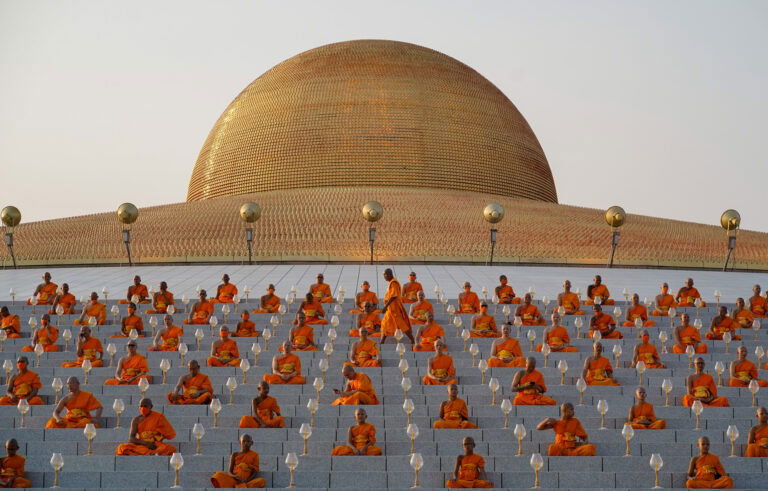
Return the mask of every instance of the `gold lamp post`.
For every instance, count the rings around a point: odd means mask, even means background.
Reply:
[[[129,264],[132,267],[132,258],[130,245],[131,239],[131,225],[137,220],[139,213],[138,207],[131,203],[122,203],[117,210],[117,215],[118,219],[124,226],[122,232],[122,237],[126,248]]]
[[[720,220],[720,225],[726,230],[727,242],[727,251],[723,269],[725,272],[736,244],[736,235],[740,226],[741,218],[737,210],[729,209],[722,213]]]
[[[730,441],[730,449],[731,447],[730,457],[736,457],[735,452],[735,442],[739,437],[739,432],[738,428],[734,425],[729,425],[727,429],[726,434]]]
[[[410,460],[410,464],[413,469],[415,474],[414,483],[412,488],[420,488],[419,473],[420,469],[424,466],[424,461],[421,453],[412,453]]]
[[[240,217],[246,225],[245,229],[245,233],[248,251],[248,264],[252,264],[252,258],[253,230],[253,226],[252,224],[259,220],[262,211],[261,206],[254,202],[246,202],[240,207],[239,212]]]
[[[517,456],[523,456],[522,447],[522,442],[523,438],[527,435],[527,430],[523,424],[519,423],[515,425],[513,432],[518,442],[518,447]]]
[[[295,488],[295,478],[294,474],[295,470],[299,463],[299,460],[296,454],[291,452],[286,455],[285,463],[289,466],[290,480],[289,485],[286,487],[291,488]]]
[[[671,379],[667,378],[665,378],[662,383],[661,387],[665,393],[665,407],[669,407],[669,395],[673,388],[673,383]]]
[[[605,211],[605,219],[607,223],[611,228],[612,233],[611,252],[608,267],[613,267],[615,252],[619,244],[619,239],[620,233],[619,229],[624,223],[626,219],[626,213],[622,207],[618,206],[612,206]]]
[[[303,451],[302,456],[308,456],[308,440],[312,434],[312,430],[311,425],[306,423],[302,423],[300,427],[299,432],[303,439]]]
[[[483,218],[489,223],[493,225],[499,223],[504,217],[505,212],[503,206],[498,203],[489,203],[483,210]],[[497,229],[493,226],[490,230],[490,253],[488,265],[492,267],[497,237]]]
[[[184,461],[183,457],[181,453],[173,453],[170,459],[170,464],[174,469],[175,473],[174,480],[174,484],[171,488],[181,488],[180,481],[180,469],[184,466]]]
[[[192,430],[192,434],[195,438],[196,442],[196,451],[195,455],[197,456],[201,455],[201,440],[205,433],[205,429],[201,423],[194,423]]]
[[[500,406],[501,409],[504,416],[504,428],[509,428],[509,414],[512,409],[512,404],[508,398],[504,398]]]
[[[540,471],[543,467],[544,461],[542,456],[538,453],[533,453],[530,460],[530,465],[535,473],[535,479],[533,488],[540,488],[540,481],[539,477],[540,475]]]
[[[112,407],[116,414],[116,423],[115,428],[120,428],[120,423],[121,415],[125,408],[124,403],[122,399],[115,399]]]
[[[54,481],[53,488],[59,488],[59,474],[64,465],[64,461],[61,453],[53,453],[49,463],[54,470]]]
[[[14,270],[17,267],[15,255],[13,247],[13,230],[21,221],[21,214],[18,208],[11,206],[5,206],[0,213],[0,218],[5,226],[9,229],[5,234],[5,242],[12,259]]]
[[[52,380],[52,384],[51,385],[55,392],[55,400],[54,405],[58,404],[60,398],[60,394],[63,387],[63,383],[61,379],[57,377]]]
[[[654,470],[655,474],[655,485],[652,489],[661,489],[659,477],[659,472],[663,465],[663,460],[660,454],[656,453],[653,453],[650,459],[650,467]]]
[[[93,440],[95,437],[97,432],[94,424],[90,423],[85,425],[85,427],[83,432],[87,440],[88,446],[87,444],[87,449],[86,456],[93,456],[92,445]]]
[[[363,207],[362,210],[363,217],[370,223],[369,228],[370,264],[374,264],[374,249],[376,229],[373,224],[382,218],[384,211],[383,206],[377,201],[367,201]]]

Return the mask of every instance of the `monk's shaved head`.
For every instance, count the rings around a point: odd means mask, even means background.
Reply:
[[[531,356],[526,359],[526,368],[528,372],[529,372],[533,371],[536,367],[536,358]]]
[[[144,398],[140,400],[139,407],[145,407],[152,408],[153,406],[152,400],[148,398]]]
[[[347,365],[343,367],[342,371],[342,375],[347,378],[351,378],[355,375],[355,371],[352,367]]]

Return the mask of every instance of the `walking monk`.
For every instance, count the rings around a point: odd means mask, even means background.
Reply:
[[[222,284],[218,285],[216,293],[215,298],[211,299],[211,303],[234,303],[234,297],[238,294],[238,290],[236,286],[230,282],[230,278],[227,273],[222,276]]]
[[[479,313],[472,317],[470,335],[470,337],[476,337],[495,338],[500,337],[496,324],[495,319],[492,315],[488,314],[488,306],[486,302],[482,302],[480,306],[480,313]]]
[[[40,284],[39,283],[31,297],[37,297],[37,305],[48,305],[53,303],[56,296],[58,285],[52,282],[50,273],[45,272],[42,278],[44,282]],[[31,301],[27,299],[27,305],[31,305]]]
[[[147,361],[145,357],[137,352],[137,342],[131,339],[126,346],[127,354],[120,359],[116,367],[115,378],[106,380],[104,385],[138,385],[142,377],[151,383],[151,379],[149,375],[149,369]]]
[[[636,292],[632,297],[632,304],[627,308],[626,313],[625,321],[623,325],[626,327],[634,327],[638,319],[642,322],[642,327],[651,327],[655,326],[655,322],[652,320],[648,320],[647,307],[640,303],[639,296]]]
[[[165,314],[169,306],[175,304],[173,293],[167,290],[167,283],[163,280],[160,284],[160,291],[154,293],[152,303],[152,308],[146,311],[147,314]]]
[[[158,331],[153,340],[153,345],[149,347],[149,351],[178,351],[178,347],[183,335],[183,328],[173,325],[173,315],[166,314],[164,318],[164,326],[160,329]]]
[[[532,304],[532,297],[530,293],[526,293],[524,297],[523,304],[516,309],[515,316],[521,318],[524,326],[546,325],[545,320],[536,306]]]
[[[305,316],[303,312],[299,311],[296,316],[294,323],[297,324],[289,330],[289,335],[288,337],[292,344],[292,349],[298,351],[316,351],[317,349],[314,342],[314,330],[312,326],[307,325]]]
[[[526,362],[522,355],[522,351],[519,343],[516,339],[511,337],[511,327],[507,324],[502,325],[502,336],[498,339],[494,340],[490,350],[490,356],[488,360],[488,365],[490,368],[511,367],[524,367]]]
[[[418,296],[418,292],[423,292],[422,284],[416,281],[416,272],[410,272],[409,277],[409,281],[403,285],[402,295],[402,299],[403,303],[415,303],[419,297]]]
[[[66,283],[62,283],[62,290],[61,294],[56,296],[51,308],[48,313],[51,314],[56,314],[57,308],[60,304],[63,310],[62,314],[67,315],[74,314],[75,307],[77,304],[77,300],[74,295],[69,292],[69,285]]]
[[[61,366],[66,368],[77,367],[81,367],[84,360],[88,359],[91,363],[92,367],[104,367],[102,359],[103,353],[103,347],[99,339],[91,336],[91,329],[87,326],[81,327],[76,346],[77,360],[73,362],[64,362]]]
[[[317,282],[309,287],[309,294],[311,294],[314,300],[320,303],[333,303],[334,299],[332,296],[331,290],[329,285],[324,283],[324,275],[321,273],[317,275]]]
[[[545,329],[543,335],[543,339],[545,344],[549,345],[551,352],[578,352],[578,348],[574,347],[570,345],[570,338],[567,330],[564,326],[560,325],[561,317],[557,311],[554,311],[551,316],[552,324]],[[543,345],[537,345],[536,351],[541,352]]]
[[[21,352],[34,352],[35,345],[39,343],[43,347],[45,352],[58,352],[60,348],[54,343],[57,341],[59,334],[59,330],[50,324],[50,318],[49,314],[44,314],[41,318],[40,326],[37,328],[31,340],[31,344],[27,346],[22,347]]]
[[[699,456],[695,456],[691,459],[687,475],[686,487],[689,489],[733,489],[733,479],[729,477],[721,463],[719,457],[713,454],[709,453],[710,442],[708,437],[700,437],[698,440]]]
[[[695,373],[687,377],[687,393],[682,400],[682,404],[687,407],[691,407],[695,400],[699,400],[704,406],[723,407],[730,407],[727,397],[717,397],[717,388],[713,377],[704,372],[705,363],[703,358],[698,357],[695,362]]]
[[[764,407],[757,408],[756,416],[758,420],[758,424],[750,429],[748,437],[748,445],[745,453],[745,457],[768,457],[768,410]]]
[[[27,369],[28,365],[28,360],[26,356],[22,356],[17,359],[17,371],[8,379],[7,386],[7,394],[0,399],[0,405],[17,405],[20,399],[26,399],[29,405],[44,405],[43,401],[37,394],[42,385],[38,374]]]
[[[0,310],[0,328],[5,331],[8,338],[20,338],[20,320],[18,315],[10,314],[9,310],[7,306],[3,306]]]
[[[379,447],[375,446],[376,440],[376,430],[374,426],[366,422],[367,414],[363,408],[358,408],[355,412],[355,417],[357,424],[349,427],[348,432],[348,445],[341,445],[334,448],[331,453],[331,456],[378,456],[382,455],[382,451]]]
[[[434,322],[434,315],[432,311],[426,311],[426,326],[417,328],[416,337],[419,341],[419,343],[413,345],[413,351],[433,351],[435,341],[440,340],[444,340],[445,335],[443,327]]]
[[[172,404],[182,405],[203,404],[207,404],[213,399],[213,388],[209,378],[207,375],[200,373],[200,366],[197,360],[190,360],[188,363],[188,373],[180,377],[172,393],[167,394],[168,401]]]
[[[269,284],[267,288],[267,294],[260,297],[260,308],[252,311],[252,313],[264,313],[273,314],[278,313],[281,301],[279,296],[275,295],[275,288],[273,284]]]
[[[661,286],[661,293],[655,297],[655,308],[652,312],[652,316],[667,316],[670,308],[677,307],[674,296],[669,293],[669,288],[668,283],[664,282]]]
[[[558,306],[565,308],[565,315],[584,315],[584,312],[580,310],[580,301],[579,296],[571,291],[571,284],[570,280],[565,280],[563,284],[564,291],[558,294]]]
[[[363,309],[363,313],[357,316],[356,324],[356,328],[350,329],[349,334],[350,337],[359,337],[359,329],[364,328],[367,330],[369,337],[381,337],[381,320],[378,314],[379,310],[374,310],[373,304],[369,302],[365,302]]]
[[[214,311],[213,303],[207,300],[207,290],[201,289],[199,293],[199,300],[194,303],[191,308],[187,319],[184,320],[184,324],[203,325],[209,324],[210,317]]]
[[[285,425],[284,419],[281,415],[280,408],[275,398],[269,395],[270,385],[266,382],[262,381],[258,385],[259,396],[255,397],[252,401],[251,415],[241,417],[239,424],[239,428],[283,428]]]
[[[306,380],[301,374],[301,361],[299,357],[291,352],[291,342],[286,340],[282,346],[283,350],[283,354],[278,353],[273,356],[272,363],[272,374],[263,374],[263,381],[271,385],[278,384],[288,384],[292,385],[299,384],[305,384]]]
[[[707,353],[707,345],[702,343],[699,331],[693,326],[689,325],[690,317],[686,312],[681,315],[681,325],[675,327],[674,336],[677,343],[673,345],[673,353],[680,354],[686,353],[687,346],[691,346],[694,348],[695,352],[700,354]]]
[[[90,296],[90,301],[84,306],[80,316],[74,323],[74,325],[83,326],[88,325],[91,317],[96,319],[96,325],[105,325],[107,316],[106,309],[106,305],[99,302],[98,300],[99,296],[96,292],[92,292]]]
[[[727,332],[731,333],[732,340],[741,340],[741,336],[735,334],[735,330],[738,328],[738,324],[730,317],[728,316],[727,307],[722,304],[719,309],[719,314],[711,319],[710,333],[706,333],[706,338],[712,340],[722,340],[725,333]]]
[[[455,374],[454,362],[452,357],[444,353],[445,347],[443,341],[439,339],[434,342],[435,355],[429,359],[428,366],[428,374],[424,376],[422,381],[424,385],[437,385],[458,384],[457,380],[454,378]]]
[[[679,307],[690,307],[695,306],[696,300],[701,300],[701,306],[705,308],[706,304],[701,298],[699,291],[693,286],[694,282],[692,278],[688,278],[684,286],[679,289],[676,298]]]
[[[750,309],[754,316],[759,318],[765,317],[768,310],[768,299],[761,295],[761,286],[757,284],[753,286],[753,296],[749,298],[750,304]]]
[[[474,454],[475,443],[473,438],[469,437],[465,437],[462,443],[464,450],[464,454],[457,456],[452,479],[446,482],[446,488],[494,488],[493,483],[489,481],[485,472],[485,461],[480,455]]]
[[[480,312],[480,303],[478,295],[475,292],[471,291],[471,286],[470,282],[465,282],[463,286],[463,292],[458,295],[458,304],[459,308],[457,313],[462,314],[474,314]]]
[[[232,337],[257,337],[261,334],[256,330],[256,326],[254,322],[250,320],[250,313],[245,309],[241,311],[241,320],[236,324],[235,331],[232,335]]]
[[[463,399],[458,398],[458,388],[457,384],[449,384],[447,390],[449,398],[441,403],[440,410],[439,419],[434,422],[433,429],[476,429],[477,425],[469,421],[468,416],[469,412],[466,403]]]
[[[662,369],[667,367],[661,360],[655,345],[650,343],[650,336],[647,330],[643,330],[640,337],[641,342],[635,345],[633,352],[632,366],[635,367],[639,361],[643,361],[647,369]]]
[[[395,279],[391,268],[386,268],[383,274],[384,279],[389,283],[387,291],[384,298],[384,305],[383,309],[384,317],[382,321],[382,345],[386,340],[386,336],[393,336],[396,330],[399,329],[408,337],[413,345],[415,341],[412,333],[408,315],[404,308],[400,285],[399,281]]]
[[[596,456],[596,447],[592,444],[588,443],[588,436],[583,427],[578,419],[574,417],[574,409],[572,403],[565,403],[560,406],[561,419],[548,418],[539,423],[536,429],[541,430],[553,429],[555,433],[555,442],[549,445],[548,450],[548,456]]]
[[[556,401],[549,397],[542,395],[548,390],[543,376],[536,368],[536,359],[533,357],[528,357],[525,370],[520,370],[515,374],[511,383],[511,387],[512,391],[517,393],[513,401],[513,405],[556,405]]]
[[[751,311],[745,307],[745,303],[742,297],[737,298],[735,307],[732,314],[734,320],[740,328],[751,329],[754,321],[755,317]]]
[[[150,302],[148,290],[146,285],[142,284],[140,276],[136,275],[134,278],[134,284],[128,287],[127,291],[126,298],[119,301],[120,304],[137,303],[146,304]],[[139,298],[136,299],[132,298],[135,296]]]
[[[635,392],[636,404],[630,407],[627,419],[627,423],[631,425],[633,429],[666,429],[666,424],[665,420],[656,418],[654,408],[652,404],[646,402],[646,389],[643,387],[638,387]]]
[[[210,356],[207,361],[208,366],[217,367],[221,367],[232,366],[236,367],[240,365],[241,361],[239,357],[239,351],[237,342],[229,338],[229,330],[227,326],[221,326],[219,333],[220,339],[213,341],[211,344]]]
[[[593,306],[594,314],[590,320],[590,337],[594,337],[595,331],[599,331],[602,339],[623,339],[623,334],[617,330],[614,318],[610,314],[602,313],[602,308],[600,304],[596,304]]]
[[[139,337],[144,337],[143,329],[144,327],[142,318],[136,314],[136,304],[130,303],[127,309],[127,315],[121,319],[121,325],[120,334],[111,336],[113,338],[124,338],[129,337],[131,330],[136,330]]]
[[[0,487],[7,488],[32,488],[32,482],[25,478],[25,458],[17,454],[19,446],[15,439],[10,439],[6,441],[5,446],[7,455],[0,460]]]
[[[612,366],[608,358],[602,356],[603,346],[599,341],[593,344],[593,355],[585,359],[582,376],[588,385],[618,386],[622,385],[614,379]]]
[[[604,305],[613,305],[615,304],[614,300],[610,298],[610,293],[607,287],[602,283],[602,279],[600,275],[595,275],[592,285],[587,285],[587,299],[585,302],[586,305],[593,305],[597,304]]]
[[[73,376],[67,379],[67,386],[70,392],[62,398],[54,409],[52,417],[47,423],[45,429],[62,428],[84,428],[88,424],[94,424],[95,427],[99,427],[98,421],[101,416],[103,408],[100,402],[91,393],[80,390],[80,384],[78,378]],[[62,418],[61,413],[66,408],[66,415]]]
[[[729,384],[730,387],[748,387],[750,382],[755,379],[760,387],[768,387],[768,382],[763,380],[758,379],[758,371],[756,365],[747,359],[747,348],[743,345],[738,348],[737,353],[738,358],[730,363],[729,370],[730,375]]]
[[[434,315],[434,306],[427,300],[423,291],[419,291],[418,296],[418,302],[412,303],[409,309],[409,320],[411,325],[416,324],[426,324],[426,313],[431,311]]]
[[[133,418],[129,431],[129,443],[121,444],[116,448],[116,455],[127,456],[134,456],[155,455],[170,456],[177,451],[174,446],[167,444],[162,440],[172,440],[176,435],[175,430],[162,413],[152,411],[153,405],[151,399],[145,398],[140,401],[139,409],[141,414]]]
[[[253,441],[249,434],[243,434],[240,438],[240,451],[231,454],[227,473],[223,472],[216,472],[211,478],[211,482],[214,488],[263,488],[267,485],[264,478],[257,477],[260,471],[259,454],[251,449]]]
[[[367,329],[363,327],[359,329],[359,335],[360,339],[351,345],[348,356],[348,361],[343,364],[358,367],[380,367],[381,363],[379,356],[379,350],[376,342],[368,338]]]
[[[378,298],[375,292],[370,292],[370,285],[368,281],[363,281],[361,287],[361,291],[356,294],[355,299],[355,304],[356,308],[350,309],[349,314],[360,314],[365,312],[365,305],[368,301],[373,305],[375,310],[378,306]]]
[[[344,390],[334,389],[334,393],[339,396],[331,405],[356,405],[360,404],[367,405],[375,405],[379,404],[377,397],[370,379],[365,373],[359,372],[355,372],[354,368],[350,366],[344,366],[342,370],[342,374],[347,380]]]
[[[500,283],[499,286],[495,287],[495,295],[499,300],[498,304],[520,304],[520,298],[516,296],[512,286],[508,285],[508,278],[504,275],[500,275],[499,279]]]
[[[321,303],[316,300],[312,295],[312,293],[307,293],[304,300],[301,304],[298,310],[305,316],[305,324],[323,325],[328,324],[328,320],[325,319],[325,312]]]

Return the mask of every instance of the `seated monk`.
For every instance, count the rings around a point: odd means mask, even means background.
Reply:
[[[746,309],[744,299],[740,297],[736,301],[736,305],[733,314],[733,318],[737,324],[740,328],[751,329],[755,317],[749,309]]]
[[[758,317],[761,318],[765,317],[768,310],[768,299],[761,295],[761,286],[757,283],[753,288],[753,296],[749,298],[750,304],[750,310],[754,317]]]
[[[593,355],[585,359],[582,375],[587,385],[617,386],[622,385],[613,379],[613,371],[612,366],[608,358],[602,356],[603,346],[599,341],[593,344]]]
[[[321,273],[317,275],[317,282],[310,286],[308,294],[311,295],[313,300],[319,303],[333,303],[334,299],[332,296],[331,290],[329,285],[324,283],[324,275]]]
[[[347,380],[344,390],[334,389],[334,393],[339,397],[330,404],[334,405],[377,405],[379,402],[370,379],[364,372],[356,372],[352,366],[344,366],[342,369],[342,374]]]
[[[136,314],[136,304],[130,303],[127,309],[127,315],[121,319],[121,325],[120,334],[111,336],[113,338],[125,338],[129,337],[131,330],[136,330],[139,337],[144,337],[143,329],[144,327],[142,318]]]
[[[457,456],[453,474],[453,479],[446,481],[446,488],[494,488],[493,483],[489,481],[485,471],[485,461],[480,455],[474,454],[475,443],[473,438],[469,437],[465,437],[462,443],[464,450],[464,454]]]
[[[375,446],[376,440],[375,436],[376,432],[375,426],[366,422],[367,414],[363,408],[357,408],[355,411],[355,417],[357,424],[349,427],[348,434],[347,445],[336,446],[331,452],[331,456],[378,456],[382,455],[382,451],[379,447]]]
[[[426,324],[426,313],[431,311],[434,315],[434,306],[427,300],[423,291],[419,291],[418,296],[418,302],[412,303],[409,309],[409,319],[411,324]]]
[[[297,324],[289,330],[289,335],[288,337],[292,344],[292,350],[301,351],[317,351],[317,348],[314,342],[314,328],[306,323],[306,318],[301,310],[299,311],[296,316],[294,323]]]
[[[91,329],[87,326],[82,326],[76,343],[77,360],[73,362],[64,362],[61,366],[66,368],[81,367],[84,360],[88,359],[91,363],[92,367],[103,367],[103,348],[99,339],[91,336]]]
[[[14,439],[10,439],[6,441],[5,446],[7,455],[0,460],[0,487],[5,488],[32,488],[32,482],[25,478],[25,458],[17,454],[19,447],[18,442]]]
[[[20,329],[20,319],[18,315],[10,314],[9,310],[7,306],[0,307],[0,329],[4,330],[8,338],[21,338]]]
[[[283,428],[285,425],[284,418],[281,414],[280,408],[275,398],[269,395],[270,386],[267,382],[263,381],[258,384],[259,396],[253,399],[251,413],[254,416],[242,416],[239,423],[239,428]]]
[[[584,315],[584,312],[580,308],[580,301],[579,296],[571,291],[571,284],[570,280],[565,280],[563,284],[564,291],[558,294],[558,300],[557,302],[559,307],[563,307],[565,311],[565,315]]]
[[[466,403],[463,399],[458,398],[458,388],[457,384],[448,384],[447,389],[449,398],[441,403],[439,419],[434,422],[433,429],[476,429],[477,425],[469,421],[468,416],[469,412]]]
[[[384,297],[384,306],[382,311],[384,315],[382,322],[382,333],[381,344],[385,344],[387,336],[393,336],[398,329],[411,341],[412,345],[415,343],[408,315],[403,304],[402,294],[399,281],[395,278],[391,268],[386,268],[383,273],[383,277],[388,283],[388,287]]]
[[[727,398],[717,396],[717,388],[713,377],[704,372],[705,363],[703,358],[698,357],[695,362],[695,373],[687,376],[687,394],[682,398],[682,405],[690,408],[695,400],[699,400],[704,406],[725,407],[729,407],[729,402]]]
[[[152,411],[153,405],[151,399],[145,398],[140,401],[140,414],[132,419],[129,431],[129,443],[121,444],[116,448],[116,455],[127,456],[159,455],[170,456],[176,452],[176,448],[162,440],[172,440],[176,435],[175,429],[162,413]]]
[[[687,474],[688,478],[685,485],[689,489],[733,489],[733,479],[729,477],[721,463],[719,457],[713,454],[709,453],[710,442],[708,437],[700,437],[698,440],[699,456],[692,457]]]
[[[555,405],[556,401],[549,397],[543,395],[547,390],[543,375],[536,369],[536,359],[533,357],[528,357],[525,369],[517,372],[514,376],[511,385],[512,391],[517,393],[513,401],[513,405]]]
[[[39,343],[43,347],[45,352],[58,352],[59,348],[55,343],[59,335],[59,331],[57,328],[50,324],[50,318],[49,314],[44,314],[41,318],[40,327],[37,328],[32,338],[31,345],[22,347],[21,352],[34,352],[35,345]]]
[[[214,488],[263,488],[267,485],[264,478],[257,477],[260,471],[259,454],[251,449],[253,441],[249,434],[243,434],[240,438],[240,450],[231,454],[228,468],[228,472],[215,472],[211,478],[211,482]]]
[[[58,284],[51,282],[51,273],[45,272],[43,276],[43,283],[39,283],[31,297],[37,297],[37,305],[49,305],[53,303],[57,295]],[[27,305],[31,305],[31,301],[27,299]]]
[[[419,340],[418,344],[413,344],[413,351],[433,351],[435,341],[440,340],[444,340],[445,336],[443,327],[434,322],[434,314],[430,311],[426,311],[426,323],[425,327],[419,327],[416,332],[416,339]]]
[[[457,380],[454,378],[455,374],[454,362],[452,357],[445,353],[445,347],[443,341],[439,339],[434,342],[435,355],[430,358],[428,364],[428,374],[424,376],[422,381],[424,385],[437,385],[458,384]]]
[[[74,325],[81,326],[89,325],[90,318],[94,318],[97,325],[104,325],[106,322],[107,314],[106,309],[106,305],[98,301],[99,296],[96,292],[92,292],[90,296],[90,301],[84,306],[79,318],[74,321]]]
[[[126,345],[127,354],[120,359],[116,367],[115,378],[106,380],[104,385],[138,385],[142,377],[151,383],[151,379],[149,375],[149,369],[147,361],[145,357],[137,352],[137,342],[131,339]]]
[[[639,361],[643,361],[647,369],[663,369],[667,367],[661,360],[655,345],[650,343],[650,336],[647,330],[643,330],[640,336],[641,342],[635,345],[633,353],[632,366],[634,368]]]
[[[200,372],[200,366],[197,360],[189,360],[188,365],[189,374],[181,375],[173,391],[167,395],[168,400],[171,404],[178,405],[209,404],[213,398],[213,388],[208,376]]]
[[[210,318],[214,311],[214,307],[212,303],[207,300],[207,290],[201,289],[199,293],[199,300],[194,303],[191,308],[187,319],[184,320],[184,324],[201,325],[205,325],[209,324]]]
[[[592,444],[588,443],[588,436],[578,419],[574,417],[574,406],[570,403],[565,403],[560,406],[561,419],[549,418],[544,420],[537,425],[537,430],[544,430],[553,429],[555,433],[555,442],[548,447],[548,456],[596,456],[596,447]]]
[[[61,294],[57,295],[48,313],[53,315],[57,313],[57,307],[61,306],[63,310],[63,315],[67,315],[74,314],[77,303],[76,297],[70,293],[68,284],[63,282]]]
[[[554,311],[551,316],[552,324],[545,329],[543,335],[544,343],[548,344],[552,352],[578,352],[578,348],[574,347],[570,345],[570,338],[567,330],[564,326],[560,325],[561,317],[557,311]],[[541,352],[543,345],[537,345],[536,351]]]
[[[328,320],[325,319],[325,312],[321,304],[315,300],[311,293],[307,293],[305,299],[301,304],[298,310],[303,313],[305,317],[305,324],[323,325],[328,324]]]
[[[149,294],[146,285],[142,284],[140,276],[136,275],[134,278],[134,284],[128,287],[126,297],[125,299],[118,301],[121,304],[137,303],[133,296],[138,297],[138,303],[145,304],[150,303]]]
[[[38,374],[28,370],[28,360],[26,356],[22,356],[17,359],[17,369],[15,373],[9,377],[7,384],[7,394],[0,399],[0,405],[17,405],[20,399],[26,399],[29,405],[44,405],[43,401],[37,394],[42,385]]]
[[[363,281],[361,287],[361,291],[356,294],[355,299],[355,304],[356,308],[350,310],[349,314],[360,314],[365,312],[365,303],[370,302],[374,306],[374,310],[377,309],[379,300],[375,292],[370,292],[370,285],[368,281]]]
[[[748,436],[748,445],[745,453],[745,457],[768,457],[768,411],[764,406],[757,409],[756,415],[758,420],[758,424],[750,429]]]
[[[409,275],[409,281],[403,285],[402,290],[402,302],[408,304],[417,302],[419,292],[423,292],[422,284],[415,280],[417,276],[415,272],[411,271]]]
[[[471,286],[470,282],[465,282],[463,286],[463,292],[458,295],[458,309],[457,314],[474,314],[480,312],[480,301],[478,296],[475,292],[471,291]]]
[[[662,419],[657,419],[655,415],[654,406],[650,403],[646,402],[646,389],[643,387],[638,387],[635,392],[635,396],[637,403],[630,408],[626,424],[630,424],[633,429],[652,429],[654,430],[666,428],[666,422]]]
[[[610,293],[607,287],[602,283],[602,279],[600,275],[595,275],[593,284],[587,286],[587,298],[585,301],[585,305],[593,305],[597,304],[602,305],[613,305],[615,304],[614,300],[610,298]]]
[[[103,410],[101,403],[91,393],[80,390],[80,384],[78,378],[73,376],[67,379],[67,386],[70,392],[62,398],[54,409],[52,417],[47,423],[45,429],[62,428],[84,428],[88,424],[94,424],[95,427],[99,427],[98,422]],[[66,408],[66,415],[62,418],[61,413]]]
[[[216,295],[211,299],[211,303],[226,303],[230,304],[234,303],[234,298],[238,293],[237,286],[230,282],[230,278],[227,273],[222,276],[222,284],[218,285],[217,288]]]
[[[381,337],[381,320],[378,313],[380,311],[374,309],[373,303],[367,302],[363,306],[364,313],[357,315],[357,328],[348,330],[351,337],[359,337],[359,329],[364,328],[367,330],[369,337]]]
[[[691,307],[695,306],[696,300],[701,300],[701,306],[705,308],[706,304],[701,298],[699,291],[693,286],[694,282],[692,278],[688,278],[684,286],[680,288],[676,296],[676,300],[679,307]]]
[[[273,356],[271,367],[272,367],[272,374],[263,374],[263,381],[271,385],[280,384],[288,384],[292,385],[299,384],[305,384],[306,380],[301,374],[301,361],[299,357],[291,352],[291,345],[290,341],[285,341],[282,346],[283,350],[283,354],[278,353]]]
[[[623,339],[623,334],[617,330],[616,323],[613,317],[609,314],[604,313],[600,304],[596,304],[593,306],[594,314],[590,320],[590,337],[594,337],[594,332],[599,331],[602,339]]]
[[[281,302],[280,297],[275,294],[275,288],[273,284],[269,284],[267,288],[267,294],[260,297],[260,308],[252,311],[252,313],[261,313],[274,314],[278,313]]]
[[[511,337],[511,327],[507,324],[502,325],[502,336],[498,339],[494,340],[490,350],[490,356],[488,360],[488,365],[490,368],[513,367],[521,367],[525,366],[526,361],[522,356],[522,351],[519,343],[516,339]]]
[[[661,293],[655,297],[655,309],[653,310],[651,315],[656,316],[667,316],[670,308],[678,307],[673,295],[669,294],[669,288],[668,283],[664,282],[661,286]]]
[[[725,333],[727,332],[731,333],[732,340],[741,340],[741,336],[737,335],[735,331],[738,327],[738,325],[732,318],[728,316],[727,307],[722,304],[719,309],[719,314],[711,319],[710,333],[706,333],[706,338],[710,340],[722,340]]]
[[[495,296],[499,299],[498,304],[518,304],[521,302],[519,296],[517,298],[512,286],[508,285],[508,278],[504,275],[500,275],[499,279],[500,283],[499,286],[495,287]]]
[[[543,326],[547,323],[536,306],[532,304],[532,297],[530,293],[526,293],[523,300],[523,304],[516,308],[515,316],[521,318],[523,326]]]
[[[737,354],[738,358],[730,363],[729,370],[730,375],[729,384],[730,387],[748,387],[750,382],[754,380],[758,383],[759,387],[768,387],[768,381],[758,379],[758,371],[756,365],[747,359],[747,349],[744,345],[738,347]]]
[[[173,325],[173,315],[166,314],[164,318],[164,325],[156,334],[153,340],[153,345],[149,347],[149,351],[178,351],[178,346],[184,333],[182,327],[176,326]]]
[[[482,302],[480,308],[480,313],[473,316],[471,322],[470,337],[496,338],[500,337],[495,319],[492,315],[488,314],[488,306],[486,302]]]
[[[213,341],[211,345],[210,355],[207,361],[207,365],[213,367],[224,367],[228,366],[237,367],[241,364],[237,342],[229,338],[229,330],[227,326],[221,326],[219,333],[220,339]]]
[[[160,284],[160,291],[154,293],[152,303],[152,308],[146,311],[147,314],[166,314],[169,305],[175,305],[174,294],[167,290],[167,283],[163,280]]]
[[[701,343],[701,337],[699,331],[693,326],[689,325],[690,316],[686,313],[682,313],[681,316],[681,325],[676,327],[674,333],[675,340],[678,341],[673,346],[673,353],[680,354],[686,353],[687,346],[693,346],[696,353],[707,353],[707,345]]]
[[[376,342],[368,338],[367,329],[363,327],[359,331],[359,340],[351,344],[348,356],[348,361],[343,364],[358,367],[381,367],[381,361],[379,358],[379,350]]]
[[[256,326],[254,322],[250,320],[250,315],[248,311],[244,309],[241,313],[241,320],[237,324],[235,328],[235,332],[231,335],[234,337],[257,337],[261,334],[256,330]]]
[[[626,309],[624,327],[635,327],[638,318],[642,323],[642,327],[654,327],[656,323],[652,320],[648,320],[647,307],[640,303],[639,296],[636,292],[632,297],[632,304]]]

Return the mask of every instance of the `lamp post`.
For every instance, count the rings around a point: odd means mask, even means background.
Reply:
[[[483,217],[488,223],[493,224],[499,223],[504,217],[505,212],[503,206],[497,203],[490,203],[483,209]],[[488,265],[492,267],[497,237],[497,228],[490,228],[490,255]]]
[[[374,227],[374,223],[381,219],[384,213],[383,206],[377,201],[371,200],[364,204],[362,210],[363,218],[370,223],[369,228],[370,264],[374,264],[374,251],[376,228]]]
[[[14,269],[17,267],[15,255],[13,247],[13,228],[19,224],[21,220],[21,214],[17,207],[11,206],[5,206],[0,213],[1,222],[10,230],[5,233],[5,242],[12,260]]]
[[[728,209],[720,216],[720,225],[726,230],[727,242],[727,251],[725,261],[723,267],[723,271],[726,271],[727,267],[736,244],[736,237],[737,231],[740,225],[741,217],[737,210]]]
[[[240,207],[239,214],[241,219],[246,223],[245,234],[248,251],[248,265],[252,264],[252,259],[253,229],[252,224],[261,217],[261,206],[254,202],[246,202]]]
[[[611,252],[608,265],[609,269],[613,267],[615,252],[619,244],[619,238],[620,234],[619,229],[624,223],[626,219],[626,213],[622,207],[618,206],[611,206],[605,213],[605,219],[607,223],[611,228],[612,232]]]
[[[118,219],[124,226],[122,232],[122,240],[125,245],[128,258],[129,266],[132,266],[132,259],[130,243],[131,241],[131,225],[137,220],[139,213],[138,207],[131,203],[123,203],[118,207],[117,212]]]

